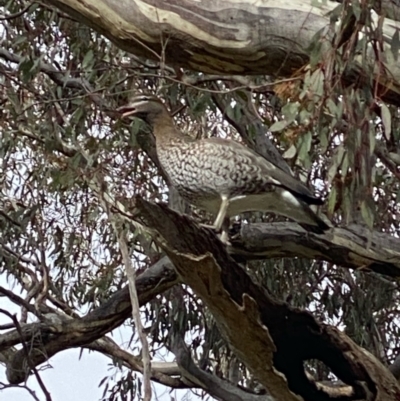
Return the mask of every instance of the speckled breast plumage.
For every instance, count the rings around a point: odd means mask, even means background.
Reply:
[[[211,139],[196,141],[177,139],[157,147],[158,157],[165,171],[181,196],[190,203],[201,207],[211,212],[217,211],[221,200],[221,194],[231,198],[243,195],[252,195],[274,191],[275,188],[257,165],[251,158],[251,154],[240,152],[234,146]]]

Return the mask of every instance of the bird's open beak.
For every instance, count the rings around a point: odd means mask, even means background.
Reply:
[[[124,106],[123,106],[117,109],[117,112],[120,114],[120,118],[126,118],[130,116],[135,115],[136,111],[136,108],[128,105]]]

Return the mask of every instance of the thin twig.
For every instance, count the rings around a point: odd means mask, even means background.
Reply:
[[[40,315],[33,305],[29,304],[27,301],[10,291],[1,286],[0,287],[0,294],[1,294],[9,298],[9,300],[16,304],[16,305],[21,306],[28,310],[30,312],[39,317],[40,317]]]
[[[115,201],[105,190],[106,187],[99,176],[95,176],[94,179],[88,182],[89,185],[99,198],[100,202],[108,216],[117,238],[124,263],[127,275],[129,286],[130,298],[132,306],[132,314],[142,347],[143,378],[144,384],[144,401],[151,401],[152,392],[151,385],[151,362],[148,342],[140,316],[140,310],[138,296],[136,288],[136,273],[129,256],[129,252],[126,240],[126,236],[122,227],[120,228],[117,223],[123,222],[113,214],[112,210],[118,210],[120,216],[125,220],[125,209],[121,203]],[[89,160],[89,158],[84,149],[79,149],[82,156]],[[129,219],[129,224],[135,224],[135,222]]]
[[[0,17],[0,21],[6,20],[8,21],[14,19],[15,19],[21,16],[28,11],[33,6],[34,2],[32,2],[29,4],[24,8],[18,12],[2,17]]]
[[[136,286],[136,272],[133,266],[130,258],[125,234],[122,229],[120,232],[116,232],[121,253],[124,263],[128,279],[130,294],[130,298],[132,306],[132,313],[140,340],[142,345],[143,380],[144,382],[144,401],[151,401],[152,392],[151,385],[151,362],[148,341],[141,321],[139,304]],[[116,225],[114,225],[114,229],[116,229]]]
[[[0,382],[0,390],[3,390],[9,388],[13,388],[24,389],[28,391],[35,401],[40,401],[40,400],[36,395],[35,391],[31,390],[28,386],[24,385],[17,385],[7,384]]]

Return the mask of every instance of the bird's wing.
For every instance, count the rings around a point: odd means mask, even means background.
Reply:
[[[277,166],[266,159],[249,148],[237,142],[230,140],[219,138],[210,138],[206,140],[210,145],[220,147],[229,147],[233,151],[240,152],[242,158],[248,159],[248,163],[250,163],[254,166],[258,166],[262,174],[270,178],[273,184],[278,185],[286,189],[308,204],[312,204],[319,205],[324,204],[322,200],[313,195],[309,188],[300,181],[294,177],[282,170]]]

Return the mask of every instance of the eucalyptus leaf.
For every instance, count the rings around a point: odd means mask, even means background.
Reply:
[[[332,187],[332,188],[329,195],[328,202],[328,214],[331,215],[333,214],[335,207],[337,199],[337,191],[336,187]]]
[[[369,152],[370,156],[372,156],[374,154],[376,143],[376,133],[374,129],[372,127],[369,131],[369,147],[370,145]]]
[[[310,152],[311,144],[312,137],[311,132],[306,132],[300,139],[300,143],[298,147],[298,155],[299,159],[303,161],[305,167],[309,167],[310,163],[311,164],[309,152]]]
[[[393,57],[396,62],[399,58],[400,42],[400,38],[399,29],[395,29],[391,41],[390,46],[393,56]]]
[[[285,117],[285,121],[289,124],[295,120],[299,113],[299,109],[300,105],[298,102],[290,102],[285,105],[282,109],[282,113]]]
[[[295,145],[292,144],[284,153],[282,158],[289,159],[293,158],[296,154],[297,150]]]
[[[270,133],[271,132],[277,132],[281,131],[289,125],[289,123],[285,120],[281,120],[276,122],[269,128]]]
[[[82,62],[82,66],[83,68],[87,68],[90,64],[91,65],[94,58],[94,53],[92,49],[90,49],[86,54]]]
[[[382,121],[384,128],[384,132],[385,136],[388,141],[390,140],[392,127],[391,120],[391,114],[389,109],[384,102],[381,105],[381,111]]]
[[[372,208],[370,203],[365,200],[363,201],[362,201],[360,206],[361,210],[361,214],[363,218],[364,221],[371,230],[373,228],[374,220],[374,212]]]
[[[324,85],[324,74],[320,69],[316,69],[311,76],[310,81],[310,89],[314,95],[317,95],[318,97],[322,97],[323,93]]]

